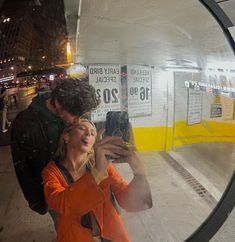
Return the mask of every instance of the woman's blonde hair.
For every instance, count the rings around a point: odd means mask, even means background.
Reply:
[[[64,137],[66,133],[69,133],[74,129],[79,126],[81,122],[86,121],[84,122],[89,122],[94,128],[96,132],[96,128],[94,123],[88,119],[82,118],[80,118],[78,123],[67,126],[66,126],[61,135],[59,141],[57,149],[53,156],[53,160],[57,162],[59,162],[65,159],[67,155],[67,143]],[[92,147],[92,149],[88,155],[88,159],[90,160],[94,159],[94,152]]]

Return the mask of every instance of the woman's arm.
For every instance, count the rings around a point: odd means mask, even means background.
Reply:
[[[99,204],[104,202],[105,198],[103,191],[99,186],[91,173],[92,172],[88,172],[78,180],[69,186],[65,188],[62,184],[60,179],[51,164],[50,164],[42,171],[42,176],[44,184],[44,192],[46,201],[49,207],[61,214],[67,215],[71,214],[79,216],[86,214],[94,208]]]
[[[102,177],[108,171],[111,183],[111,189],[115,194],[117,199],[120,204],[125,210],[134,212],[138,211],[152,207],[152,198],[150,189],[149,184],[146,178],[145,174],[145,170],[142,162],[138,154],[135,149],[134,145],[128,145],[119,137],[114,137],[114,136],[102,138],[102,131],[99,139],[99,134],[98,136],[98,140],[95,145],[95,167]],[[117,172],[114,167],[110,163],[109,157],[113,157],[117,163],[129,163],[134,175],[133,179],[128,185]]]
[[[127,184],[116,170],[113,165],[109,165],[108,171],[111,183],[111,189],[114,193],[118,202],[122,208],[129,212],[135,212],[150,208],[152,207],[152,197],[150,187],[145,175],[141,161],[136,153],[132,164],[129,163],[133,171],[134,176],[131,182]],[[136,163],[140,163],[139,165]]]

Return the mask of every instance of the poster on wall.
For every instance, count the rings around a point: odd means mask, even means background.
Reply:
[[[215,118],[222,117],[222,104],[211,104],[211,111],[210,118]]]
[[[214,98],[213,103],[216,104],[220,104],[221,102],[221,96],[214,96]]]
[[[151,70],[149,66],[133,65],[128,65],[127,68],[127,78],[128,108],[129,116],[132,117],[148,116],[152,114],[152,89]]]
[[[235,100],[233,98],[233,108],[234,106],[233,115],[233,120],[235,120]]]
[[[94,122],[104,121],[106,117],[106,113],[109,111],[120,111],[121,109],[120,91],[121,79],[121,70],[120,65],[106,65],[99,64],[95,65],[89,65],[88,69],[89,77],[89,83],[95,88],[98,98],[100,98],[101,102],[98,108],[91,113],[91,117]]]
[[[196,124],[201,122],[202,116],[202,92],[197,90],[192,89],[188,89],[188,102],[187,119],[187,124],[190,125]]]
[[[234,105],[233,99],[229,98],[231,97],[222,96],[221,100],[222,108],[222,116],[224,120],[231,120],[233,119]]]

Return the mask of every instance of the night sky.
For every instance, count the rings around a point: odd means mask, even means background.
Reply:
[[[41,2],[40,4],[40,0],[0,0],[0,8],[3,7],[3,8],[5,7],[10,8],[8,7],[13,7],[18,5],[27,4],[28,2],[29,6],[40,6]]]

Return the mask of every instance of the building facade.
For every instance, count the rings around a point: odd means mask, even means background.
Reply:
[[[25,71],[44,69],[52,67],[58,64],[66,63],[66,52],[67,34],[66,23],[64,15],[64,9],[63,0],[52,0],[48,1],[44,0],[37,1],[23,0],[19,1],[15,0],[4,0],[0,10],[0,82],[7,81],[15,78],[18,73]]]

